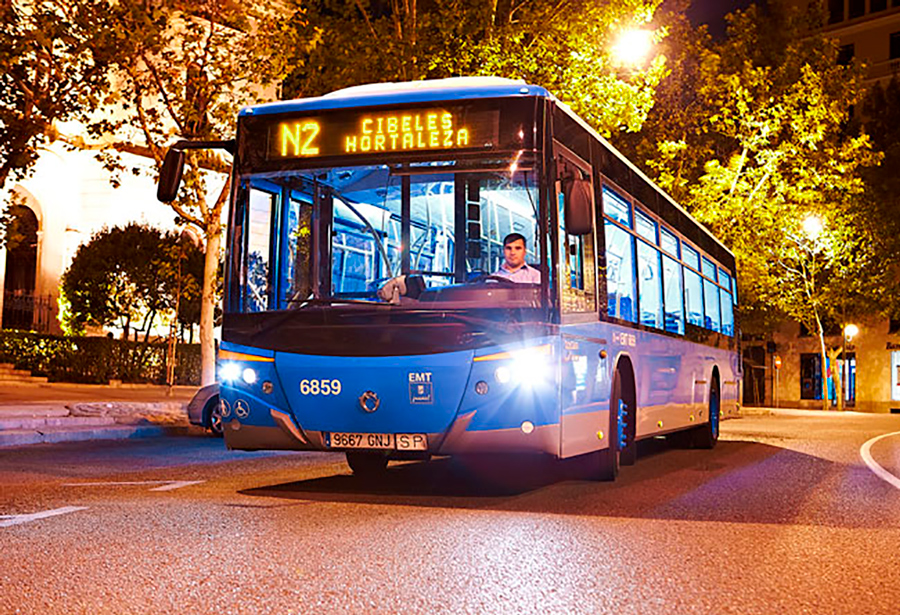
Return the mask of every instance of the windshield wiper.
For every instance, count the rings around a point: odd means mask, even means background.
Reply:
[[[292,309],[302,309],[311,305],[355,304],[372,306],[373,305],[389,305],[382,302],[366,300],[335,297],[311,297],[302,299],[290,299],[286,302],[292,304],[296,303],[300,305]]]

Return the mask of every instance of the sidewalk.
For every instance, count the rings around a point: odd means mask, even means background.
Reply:
[[[793,416],[824,416],[833,417],[847,415],[873,416],[878,414],[870,412],[861,412],[854,409],[847,409],[840,411],[835,409],[827,411],[816,409],[761,407],[742,407],[736,416],[766,415]]]
[[[167,387],[152,385],[83,385],[68,383],[51,383],[29,384],[0,382],[0,448],[34,444],[82,440],[135,438],[157,436],[174,432],[186,432],[188,428],[187,405],[199,387],[173,386],[171,397],[167,395]]]

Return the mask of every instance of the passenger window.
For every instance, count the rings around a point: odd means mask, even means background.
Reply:
[[[688,323],[700,327],[704,326],[704,314],[703,291],[702,281],[699,274],[690,269],[684,268],[685,302],[686,318]],[[685,253],[689,248],[685,246]]]
[[[638,274],[639,303],[641,315],[640,323],[646,326],[663,329],[662,306],[662,285],[660,271],[660,255],[657,249],[639,240],[637,249],[638,257]]]
[[[637,209],[635,213],[636,225],[636,230],[639,235],[655,245],[657,244],[657,223]]]
[[[664,250],[677,259],[680,255],[679,250],[679,241],[675,235],[663,228],[660,228],[660,236],[661,240],[660,244],[663,249]]]
[[[313,281],[311,268],[312,262],[310,255],[312,251],[312,204],[293,193],[286,208],[283,226],[286,236],[282,241],[280,293],[281,293],[281,310],[296,307],[301,302],[311,296]]]
[[[683,262],[697,271],[700,271],[699,253],[686,243],[683,243]]]
[[[632,228],[631,206],[627,199],[619,195],[608,187],[604,187],[602,192],[603,194],[603,206],[604,214],[629,228]]]
[[[635,275],[634,266],[635,262],[634,251],[634,237],[610,221],[605,221],[607,273],[608,315],[632,322],[636,322],[635,303]]]
[[[667,256],[663,254],[663,276],[665,320],[665,330],[673,333],[684,334],[684,309],[682,287],[681,264]]]
[[[275,194],[251,187],[249,193],[248,229],[246,275],[245,311],[250,312],[266,311],[269,307],[269,302],[271,271],[270,255],[272,215],[276,198]]]
[[[717,280],[717,269],[714,263],[703,256],[702,261],[702,274],[714,282],[718,281]]]
[[[734,329],[734,323],[733,304],[731,294],[720,288],[720,305],[721,309],[722,333],[729,336],[733,336],[735,332]]]
[[[705,319],[704,324],[705,328],[712,330],[717,332],[721,330],[720,313],[720,305],[718,287],[712,282],[708,280],[703,280],[704,290]]]

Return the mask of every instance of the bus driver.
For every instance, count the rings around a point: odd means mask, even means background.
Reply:
[[[504,261],[495,275],[506,278],[516,283],[539,284],[541,280],[540,271],[525,262],[526,248],[526,241],[524,236],[518,233],[511,233],[504,238]]]

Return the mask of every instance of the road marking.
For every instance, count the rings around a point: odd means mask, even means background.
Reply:
[[[24,515],[0,515],[0,528],[22,524],[50,517],[56,516],[87,509],[87,507],[82,507],[71,506]]]
[[[100,486],[125,486],[148,485],[161,485],[148,491],[170,491],[184,487],[207,482],[204,480],[197,480],[195,481],[131,481],[109,482],[94,482],[72,483],[63,484],[62,486],[69,487]]]
[[[860,449],[860,454],[863,460],[866,464],[876,475],[896,488],[900,490],[900,479],[886,470],[873,459],[870,450],[873,444],[882,439],[893,436],[900,435],[900,432],[892,432],[875,437],[864,443]]]

